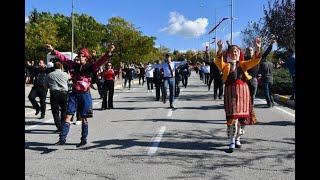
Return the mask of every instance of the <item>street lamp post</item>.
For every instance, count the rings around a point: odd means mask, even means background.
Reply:
[[[233,33],[232,35],[233,29],[233,0],[231,0],[231,18],[230,16],[231,24],[231,40],[230,41],[232,45],[233,43]]]
[[[217,8],[214,9],[215,15],[215,27],[217,25],[217,21],[216,12]],[[217,39],[217,33],[215,30],[215,42]],[[215,44],[214,42],[215,46],[215,55],[217,51],[216,52],[217,46],[216,42]]]
[[[72,46],[71,59],[73,60],[74,45],[74,0],[72,0]]]

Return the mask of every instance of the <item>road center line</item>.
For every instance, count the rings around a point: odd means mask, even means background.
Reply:
[[[149,155],[154,155],[156,152],[160,142],[162,138],[163,134],[165,131],[166,127],[164,126],[162,126],[159,131],[159,132],[155,138],[152,138],[152,142],[153,142],[151,147],[149,148],[148,155],[151,156]]]

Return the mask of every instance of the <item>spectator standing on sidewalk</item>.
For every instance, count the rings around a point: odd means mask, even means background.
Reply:
[[[288,56],[287,60],[285,62],[281,61],[279,62],[280,64],[281,65],[289,70],[290,75],[292,79],[292,94],[290,98],[291,100],[295,100],[295,86],[296,88],[295,83],[295,58],[293,49],[289,48],[287,52]]]
[[[248,61],[244,61],[243,55],[240,49],[237,45],[230,45],[228,48],[225,61],[222,52],[222,46],[223,44],[221,40],[217,41],[218,49],[215,61],[214,62],[222,72],[223,75],[222,78],[225,83],[224,103],[226,115],[227,125],[227,132],[229,140],[229,148],[227,152],[232,153],[235,148],[241,148],[240,136],[244,134],[244,125],[254,124],[256,122],[251,122],[250,112],[249,110],[252,105],[250,99],[250,95],[249,88],[246,81],[252,78],[248,73],[247,70],[253,67],[259,63],[261,58],[260,47],[261,49],[261,41],[258,37],[255,41],[256,51],[252,59]]]
[[[267,61],[267,55],[271,52],[273,43],[276,41],[272,40],[271,40],[269,45],[267,49],[263,54],[261,60],[259,69],[258,73],[261,77],[262,86],[266,101],[267,101],[267,105],[268,107],[272,107],[274,106],[274,102],[272,90],[273,80],[273,63]],[[253,102],[253,99],[252,100]]]
[[[67,107],[68,87],[68,82],[70,78],[71,78],[69,74],[63,71],[63,67],[62,63],[58,62],[54,62],[54,69],[56,70],[48,74],[47,79],[50,91],[50,99],[51,109],[55,124],[57,128],[56,132],[61,132],[61,127],[64,121],[64,119],[66,115]]]

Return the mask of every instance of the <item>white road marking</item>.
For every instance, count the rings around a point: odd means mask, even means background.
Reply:
[[[168,112],[167,116],[170,117],[172,116],[173,110],[171,108]]]
[[[151,147],[149,149],[148,154],[149,156],[155,154],[159,145],[160,142],[162,138],[163,134],[165,131],[166,127],[164,126],[163,125],[159,131],[158,135],[154,138],[152,139],[152,143],[153,142]]]
[[[283,109],[275,106],[272,108],[275,108],[291,116],[295,117],[295,114],[294,114]],[[264,103],[267,101],[260,99],[257,98],[255,99],[261,102],[265,102]]]

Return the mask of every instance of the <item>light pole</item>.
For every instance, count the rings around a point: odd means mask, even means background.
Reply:
[[[74,0],[72,0],[72,49],[71,56],[71,60],[73,60],[74,45]]]
[[[231,41],[230,42],[232,46],[233,43],[233,33],[232,35],[233,29],[233,0],[231,0],[231,18],[230,16],[231,24]]]

